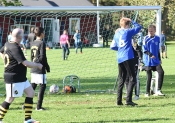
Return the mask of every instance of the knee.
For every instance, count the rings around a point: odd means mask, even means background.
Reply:
[[[5,101],[11,104],[14,100],[14,97],[6,97]]]

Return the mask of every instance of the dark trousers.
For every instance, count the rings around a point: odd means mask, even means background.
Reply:
[[[80,47],[80,51],[82,54],[82,42],[75,42],[75,44],[76,54],[78,51],[79,46]]]
[[[46,88],[46,84],[40,84],[40,88],[38,94],[38,98],[37,109],[40,109],[42,106],[44,95],[45,90]],[[32,83],[32,86],[34,90],[36,89],[37,85],[38,84]]]
[[[105,47],[105,41],[106,43],[106,47],[108,47],[108,38],[104,37],[103,38],[103,47]]]
[[[148,94],[150,94],[150,90],[152,75],[152,70],[159,72],[158,73],[158,90],[161,90],[163,82],[164,76],[164,70],[163,70],[161,65],[156,66],[148,67],[151,69],[146,70],[147,75],[147,79],[146,92]]]
[[[126,61],[125,61],[119,64],[118,63],[119,75],[118,91],[117,94],[118,92],[117,97],[117,103],[123,102],[122,101],[122,95],[124,84],[127,76],[128,74],[129,80],[127,90],[126,104],[128,102],[132,102],[132,95],[134,86],[136,82],[135,69],[134,62],[133,60],[135,59],[131,59]]]
[[[135,70],[136,79],[136,83],[134,87],[135,87],[135,95],[138,96],[140,95],[140,83],[139,76],[138,63],[138,59],[135,59],[134,65],[135,67],[134,71]],[[126,86],[126,91],[128,88],[129,80],[129,76],[127,75],[125,82]]]
[[[64,61],[66,57],[67,58],[70,52],[67,44],[62,44],[63,54],[62,53],[63,57],[63,59]]]

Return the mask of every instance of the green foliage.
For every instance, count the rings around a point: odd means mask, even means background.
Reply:
[[[1,4],[4,6],[22,6],[22,5],[21,1],[17,0],[13,0],[9,1],[5,0],[1,0]]]

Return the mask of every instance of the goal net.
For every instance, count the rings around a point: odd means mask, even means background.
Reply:
[[[160,12],[160,7],[149,6],[137,7],[128,6],[122,7],[120,6],[116,7],[61,7],[51,7],[53,8],[45,7],[46,8],[40,7],[37,8],[33,7],[0,7],[0,36],[1,40],[0,44],[2,47],[7,40],[8,42],[8,36],[10,32],[15,28],[19,28],[24,29],[24,33],[27,47],[30,48],[30,42],[27,41],[28,34],[31,33],[31,28],[38,26],[44,27],[45,33],[45,38],[42,40],[46,43],[50,50],[47,50],[47,56],[49,64],[51,68],[51,73],[47,74],[47,80],[49,85],[56,84],[62,86],[64,76],[75,75],[79,77],[80,81],[80,85],[81,91],[94,90],[100,91],[105,90],[112,89],[118,73],[116,57],[116,52],[110,50],[109,46],[112,40],[116,29],[119,28],[119,21],[121,17],[128,17],[140,23],[144,27],[143,31],[145,36],[147,33],[147,28],[149,24],[156,24],[157,28],[157,34],[160,34]],[[60,37],[64,30],[67,30],[68,32],[69,41],[71,45],[70,50],[70,54],[67,61],[62,59],[62,50],[59,43]],[[76,55],[73,36],[74,36],[76,30],[80,30],[81,38],[83,49],[82,55],[79,51]],[[93,45],[96,44],[103,44],[103,41],[105,41],[103,47],[99,48],[94,48]],[[28,60],[30,60],[30,53],[29,48],[27,52]],[[77,87],[77,81],[72,83]],[[68,78],[65,83],[69,83],[70,80]],[[27,77],[30,78],[29,69]],[[144,82],[145,85],[145,79]]]

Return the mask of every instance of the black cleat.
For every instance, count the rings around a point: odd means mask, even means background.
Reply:
[[[127,102],[126,105],[131,106],[139,105],[137,103],[131,102]]]

